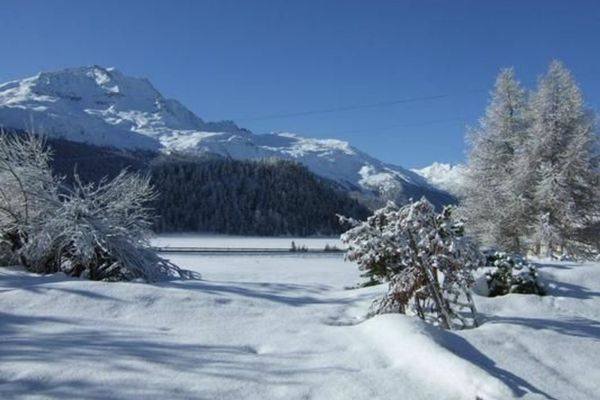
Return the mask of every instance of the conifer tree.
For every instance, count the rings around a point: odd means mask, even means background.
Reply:
[[[557,251],[577,252],[573,239],[577,237],[579,231],[590,225],[598,216],[598,161],[596,153],[596,135],[593,115],[585,108],[582,94],[569,71],[558,60],[551,63],[547,73],[540,81],[532,100],[531,140],[528,144],[528,171],[533,175],[530,179],[533,183],[533,202],[535,218],[530,224],[536,249],[542,247],[548,256]]]
[[[594,235],[599,231],[600,223],[598,154],[595,117],[585,106],[581,92],[568,70],[559,61],[554,61],[540,81],[535,93],[528,97],[515,79],[512,70],[504,70],[498,77],[492,99],[478,128],[470,133],[471,148],[463,208],[470,232],[476,235],[483,244],[512,252],[532,250],[539,255],[542,248],[546,256],[565,252],[575,255],[589,251],[589,245],[598,245]]]
[[[522,154],[523,145],[528,137],[529,116],[527,104],[526,93],[515,78],[513,69],[504,69],[498,76],[489,106],[478,127],[471,131],[469,137],[471,148],[469,159],[469,169],[465,186],[464,209],[468,218],[470,229],[484,244],[498,246],[507,250],[520,251],[523,245],[522,239],[525,234],[523,220],[527,218],[528,206],[526,195],[522,191],[523,185],[517,172],[518,161]]]

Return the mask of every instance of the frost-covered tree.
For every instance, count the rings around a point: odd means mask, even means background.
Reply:
[[[363,222],[344,217],[339,217],[342,223],[354,226],[341,235],[341,241],[347,246],[346,259],[357,263],[364,276],[369,279],[363,286],[369,286],[387,281],[405,267],[402,263],[398,253],[390,225],[397,221],[399,209],[394,202],[388,202],[387,205],[377,210]]]
[[[61,271],[73,276],[83,276],[93,280],[131,280],[139,278],[152,281],[168,276],[181,276],[181,270],[155,254],[148,242],[151,224],[151,210],[145,206],[155,197],[149,178],[123,172],[110,181],[104,180],[97,184],[84,184],[76,177],[74,187],[61,195],[61,205],[57,210],[31,229],[28,242],[24,245],[21,252],[28,261],[28,268],[37,272],[48,272]]]
[[[469,228],[485,245],[517,253],[532,250],[537,254],[551,255],[564,252],[574,255],[586,253],[599,243],[595,236],[600,226],[598,150],[594,115],[585,107],[582,94],[568,70],[559,62],[555,61],[540,81],[536,92],[528,97],[514,78],[512,70],[505,70],[499,75],[491,102],[479,127],[470,133],[471,149],[463,209]]]
[[[484,117],[480,121],[478,127],[470,131],[468,137],[471,148],[468,161],[469,166],[465,184],[464,211],[467,217],[469,230],[477,236],[482,243],[516,251],[522,250],[529,204],[518,165],[520,159],[523,155],[523,144],[528,139],[529,116],[526,93],[515,78],[513,69],[504,69],[498,76],[492,96]]]
[[[527,147],[528,165],[527,170],[531,172],[530,184],[533,188],[533,202],[536,217],[530,224],[536,248],[543,247],[548,256],[558,251],[576,252],[573,240],[582,229],[598,220],[598,172],[597,141],[594,115],[585,107],[582,94],[570,73],[559,61],[553,61],[547,73],[540,81],[536,92],[532,100],[532,110],[531,139]]]
[[[85,277],[96,280],[128,280],[135,279],[154,280],[164,277],[186,275],[183,271],[159,257],[151,249],[148,242],[151,223],[151,212],[145,205],[155,197],[148,178],[123,172],[110,181],[103,181],[96,185],[85,185],[77,178],[73,187],[66,187],[52,175],[49,165],[50,154],[41,140],[33,136],[26,137],[0,135],[0,216],[0,236],[11,244],[10,250],[28,270],[40,273],[64,272],[69,275]]]
[[[462,226],[452,219],[452,208],[447,208],[440,214],[436,213],[432,204],[424,199],[398,208],[391,204],[380,210],[376,211],[371,220],[357,225],[344,235],[343,241],[349,245],[349,259],[356,261],[361,268],[375,266],[380,270],[385,270],[390,281],[388,293],[372,305],[371,314],[396,312],[403,313],[413,313],[421,318],[437,324],[446,329],[454,329],[475,325],[475,310],[470,291],[473,280],[471,273],[479,264],[481,260],[478,250],[467,238],[463,237]]]
[[[34,135],[26,136],[10,135],[0,130],[0,237],[5,253],[3,258],[14,259],[18,249],[26,242],[29,229],[55,210],[59,205],[58,194],[59,180],[52,175],[50,164],[51,155],[42,139]]]

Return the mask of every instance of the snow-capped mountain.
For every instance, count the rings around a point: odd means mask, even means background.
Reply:
[[[465,176],[467,172],[467,166],[460,164],[454,165],[443,163],[434,162],[434,163],[426,167],[418,169],[412,169],[412,171],[423,177],[431,184],[458,197],[460,197],[463,191]]]
[[[265,135],[257,135],[230,122],[206,122],[175,100],[164,98],[148,80],[126,76],[114,68],[91,66],[41,73],[36,76],[0,85],[0,126],[28,130],[33,129],[46,135],[89,144],[129,149],[158,150],[168,152],[175,151],[196,154],[212,153],[235,159],[285,158],[295,160],[305,165],[313,172],[351,190],[403,198],[420,196],[427,193],[432,197],[448,196],[430,185],[418,174],[398,166],[384,163],[356,149],[347,142],[331,139],[312,139],[289,133],[276,133]]]
[[[51,137],[59,137],[69,140],[97,145],[111,146],[120,148],[157,149],[161,148],[159,137],[176,132],[208,130],[237,131],[237,127],[233,123],[213,124],[204,122],[176,100],[166,99],[156,90],[148,80],[124,76],[117,69],[91,66],[38,74],[37,76],[0,85],[0,122],[7,127],[22,129],[33,129]]]

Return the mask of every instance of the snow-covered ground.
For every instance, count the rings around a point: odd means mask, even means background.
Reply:
[[[346,290],[360,280],[356,266],[335,256],[257,256],[251,257],[178,255],[170,257],[178,265],[202,273],[202,280],[165,282],[158,284],[93,282],[56,276],[36,276],[15,268],[0,268],[0,398],[113,399],[467,399],[594,399],[600,391],[600,264],[552,263],[540,268],[550,287],[550,296],[511,295],[492,299],[475,297],[485,323],[479,328],[461,332],[445,332],[413,318],[400,315],[379,316],[366,321],[361,320],[372,298],[386,287]]]

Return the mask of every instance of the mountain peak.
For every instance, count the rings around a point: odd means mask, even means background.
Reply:
[[[128,77],[115,68],[106,68],[96,65],[87,66],[65,69],[53,72],[41,72],[36,77],[26,80],[35,92],[42,95],[54,96],[71,100],[95,100],[104,96],[123,96],[128,94],[137,98],[143,98],[151,102],[157,98],[162,97],[147,79]]]
[[[240,130],[233,122],[206,123],[178,101],[164,98],[148,79],[127,76],[114,67],[107,68],[99,65],[91,65],[40,73],[36,76],[0,85],[0,120],[4,126],[20,129],[29,129],[33,123],[35,130],[51,136],[59,136],[66,139],[100,145],[131,148],[156,149],[161,148],[160,137],[174,132],[193,131],[217,131],[236,132]]]
[[[430,165],[419,169],[413,169],[412,171],[420,175],[433,185],[454,195],[460,197],[464,190],[464,182],[467,171],[467,166],[460,164],[453,165],[448,163],[435,162]]]
[[[433,189],[419,175],[400,167],[384,163],[360,151],[345,141],[336,139],[310,138],[288,132],[258,135],[239,127],[231,121],[205,122],[176,100],[164,98],[156,88],[146,79],[127,76],[114,68],[91,65],[50,72],[44,72],[33,77],[0,85],[0,125],[10,128],[27,130],[32,128],[46,135],[89,144],[129,149],[144,149],[168,151],[181,151],[192,154],[211,153],[234,159],[258,159],[277,158],[294,160],[307,166],[311,171],[344,187],[370,196],[374,193],[402,194],[404,199],[420,197],[423,191],[431,193]]]

